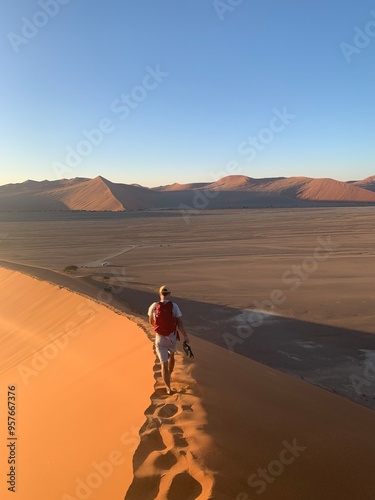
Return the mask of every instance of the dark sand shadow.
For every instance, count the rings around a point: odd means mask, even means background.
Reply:
[[[257,442],[255,433],[263,432],[257,447],[268,450],[268,461],[277,456],[282,439],[297,437],[310,450],[293,467],[287,468],[275,487],[280,488],[284,485],[295,485],[302,490],[285,498],[328,499],[371,498],[367,492],[373,492],[373,479],[368,471],[373,463],[371,412],[355,405],[351,407],[340,404],[340,398],[325,410],[324,405],[313,411],[314,401],[307,409],[312,413],[303,414],[304,391],[298,391],[298,396],[284,392],[280,408],[289,410],[271,416],[263,428],[256,421],[257,415],[266,413],[269,404],[254,406],[254,414],[241,414],[241,401],[236,405],[238,392],[234,391],[226,411],[218,412],[217,402],[221,387],[216,380],[211,380],[204,406],[207,410],[208,427],[215,438],[219,466],[215,468],[216,454],[208,458],[214,470],[220,470],[222,474],[217,475],[213,498],[224,499],[235,498],[248,499],[252,493],[246,480],[255,466],[268,464],[252,454]],[[364,332],[264,314],[261,324],[248,321],[250,329],[246,330],[246,312],[230,307],[173,297],[180,306],[184,315],[184,322],[188,333],[224,348],[229,360],[234,358],[227,339],[236,353],[307,381],[374,409],[374,371],[368,369],[372,354],[375,350],[375,336]],[[157,497],[163,479],[173,471],[181,457],[186,457],[187,441],[175,419],[176,409],[161,389],[157,387],[145,412],[146,421],[140,430],[141,442],[133,457],[135,469],[145,467],[154,472],[150,474],[136,474],[125,496],[126,500],[142,498],[151,500]],[[4,266],[56,284],[103,302],[101,294],[104,285],[89,278],[76,278],[52,271],[23,265],[0,262]],[[127,287],[111,298],[107,305],[145,320],[148,307],[158,297],[153,293]],[[202,486],[196,478],[184,472],[174,475],[169,488],[170,498],[177,498],[182,488],[187,492],[186,500],[199,497]],[[238,421],[238,429],[228,427],[228,437],[222,434],[222,419],[227,412],[230,416],[229,422]],[[240,452],[228,445],[234,432],[240,433],[243,446]],[[334,420],[338,415],[337,411],[330,413],[336,404],[343,409],[343,420],[338,419],[339,432],[335,429]],[[295,414],[303,417],[305,428],[294,431],[293,423]],[[229,363],[233,369],[228,375],[235,380],[237,376],[234,363]],[[160,366],[154,364],[155,381],[160,375]],[[277,383],[272,391],[271,401],[277,395],[278,387]],[[178,409],[190,413],[192,408],[187,405]],[[319,437],[322,428],[325,438],[332,436],[327,442]],[[261,397],[265,404],[269,396],[265,392]],[[274,498],[271,488],[265,498]],[[242,398],[250,397],[250,393],[243,391]],[[345,410],[350,410],[350,417],[345,419]],[[361,427],[364,422],[365,429],[361,440]],[[204,353],[204,343],[201,343],[200,354]],[[225,378],[225,361],[221,366]],[[196,361],[199,373],[199,357]],[[321,398],[330,403],[330,398]],[[298,476],[293,472],[299,468]],[[277,407],[278,401],[270,407]]]
[[[357,330],[342,328],[263,313],[250,315],[251,311],[195,301],[178,297],[173,297],[182,310],[187,331],[193,335],[227,349],[229,355],[234,352],[279,370],[298,377],[364,405],[375,409],[375,364],[370,356],[375,355],[375,335]],[[126,288],[116,299],[120,302],[126,303],[134,312],[144,319],[149,305],[158,298],[155,294],[130,288]]]
[[[233,352],[305,380],[375,410],[375,335],[357,330],[336,327],[268,314],[263,314],[260,322],[253,321],[260,316],[248,317],[250,311],[172,296],[182,310],[185,327],[189,333],[226,349],[229,357]],[[46,269],[0,261],[0,266],[19,271],[67,288],[90,297],[125,313],[132,314],[145,321],[149,305],[157,299],[157,294],[128,287],[121,288],[114,294],[103,292],[106,284],[92,279],[91,277],[77,278]]]

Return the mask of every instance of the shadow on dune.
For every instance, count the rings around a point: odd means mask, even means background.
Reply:
[[[371,360],[371,354],[375,352],[375,335],[351,329],[342,328],[267,314],[249,316],[249,311],[215,304],[204,303],[178,297],[173,297],[182,310],[187,331],[193,335],[227,349],[229,355],[233,352],[306,380],[369,407],[375,408],[375,384],[370,383],[375,368]],[[134,313],[144,318],[150,304],[157,299],[156,295],[149,292],[127,288],[116,298],[116,307],[125,302]]]
[[[375,361],[375,335],[357,330],[336,327],[263,313],[259,322],[249,319],[249,311],[215,304],[201,302],[173,296],[183,313],[185,327],[189,333],[226,349],[229,357],[233,352],[259,362],[276,369],[298,377],[364,405],[375,409]],[[46,269],[0,261],[1,266],[29,274],[99,300],[104,300],[100,293],[107,285],[87,277],[83,278],[76,278]],[[157,299],[157,294],[128,287],[119,289],[110,299],[110,305],[124,312],[131,313],[145,321],[149,305]]]
[[[265,371],[238,362],[239,358],[234,359],[228,345],[232,341],[233,351],[245,357],[307,381],[366,406],[375,409],[374,384],[366,370],[366,355],[375,351],[375,336],[364,332],[264,314],[261,323],[246,332],[246,311],[174,297],[182,310],[187,331],[199,338],[225,348],[225,354],[211,358],[202,359],[208,344],[197,340],[197,366],[194,371],[198,383],[204,382],[203,405],[207,412],[207,430],[214,440],[214,449],[207,459],[207,465],[217,472],[211,498],[221,500],[248,500],[255,497],[254,484],[248,481],[261,466],[274,463],[286,441],[301,443],[308,452],[291,467],[283,471],[283,477],[266,491],[265,499],[330,499],[369,498],[374,486],[368,470],[369,464],[373,463],[373,418],[370,411],[336,397],[305,384],[296,385],[269,372],[263,381]],[[156,298],[152,293],[127,288],[119,299],[127,302],[134,311],[144,318],[148,307]],[[170,491],[185,492],[184,499],[191,500],[200,498],[199,486],[188,476],[176,478]],[[140,498],[138,494],[147,486],[135,477],[124,499]],[[156,488],[157,478],[151,478],[150,491],[150,500]],[[140,459],[139,450],[134,459]],[[168,496],[171,500],[179,496]]]
[[[176,297],[172,298],[181,306],[187,333],[226,349],[217,351],[214,357],[203,359],[208,345],[197,340],[196,372],[198,382],[207,376],[206,392],[203,399],[210,431],[214,437],[216,451],[208,457],[210,467],[217,472],[213,498],[220,500],[238,498],[245,500],[254,497],[254,491],[249,489],[248,477],[257,467],[275,463],[285,439],[298,438],[297,442],[308,450],[293,466],[286,467],[282,477],[264,494],[265,499],[327,499],[372,498],[374,483],[370,470],[374,461],[373,412],[330,395],[322,390],[316,398],[316,389],[293,379],[281,381],[274,372],[248,365],[247,358],[300,378],[375,410],[374,368],[375,335],[359,331],[264,314],[257,324],[248,320],[249,311]],[[141,443],[133,458],[134,468],[139,470],[125,496],[126,500],[134,498],[154,499],[158,494],[163,476],[185,457],[188,442],[174,420],[177,411],[191,412],[191,407],[176,408],[177,403],[168,401],[163,391],[156,387],[149,407],[145,412],[146,422],[140,430]],[[99,300],[105,284],[89,278],[76,278],[49,270],[22,265],[0,262],[2,266],[19,271],[56,284]],[[126,287],[111,298],[110,306],[146,320],[147,309],[158,297],[153,293]],[[184,490],[186,500],[198,498],[202,493],[202,486],[193,475],[184,471],[175,475],[169,486],[169,499],[174,500]],[[222,388],[220,377],[226,384],[226,400],[219,406]],[[160,375],[160,366],[154,366],[155,381]],[[266,383],[255,377],[267,375]],[[245,358],[233,357],[232,350]],[[231,391],[232,383],[239,386]],[[217,356],[221,365],[215,364]],[[198,467],[190,469],[197,473]]]

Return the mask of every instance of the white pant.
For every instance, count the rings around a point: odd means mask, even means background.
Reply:
[[[177,340],[176,333],[174,332],[166,336],[161,335],[156,332],[155,341],[155,349],[161,363],[168,362],[169,352],[177,353]]]

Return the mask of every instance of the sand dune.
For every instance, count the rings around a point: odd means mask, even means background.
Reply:
[[[77,177],[72,179],[61,179],[53,181],[43,180],[45,181],[40,181],[28,180],[22,183],[14,183],[5,185],[0,187],[0,194],[4,195],[10,193],[20,193],[24,192],[35,193],[53,189],[67,187],[86,182],[91,179],[85,178],[81,178]]]
[[[119,201],[122,207],[122,210],[133,210],[146,209],[154,206],[158,194],[149,189],[141,186],[113,183],[103,178],[99,178],[110,191],[113,197]]]
[[[204,430],[207,420],[199,398],[191,393],[194,381],[191,375],[192,364],[185,369],[178,358],[173,386],[178,389],[178,396],[167,396],[161,380],[160,364],[155,362],[150,336],[133,322],[96,302],[53,285],[14,271],[0,269],[0,284],[1,385],[4,389],[9,385],[16,386],[17,477],[15,498],[22,500],[75,500],[89,498],[94,500],[139,499],[191,498],[189,491],[201,500],[211,497],[215,475],[206,468],[202,458],[212,446],[210,438]],[[9,470],[7,449],[4,445],[0,451],[1,470]],[[2,495],[7,493],[7,486],[4,480],[0,486]],[[3,404],[0,419],[6,421],[6,408]]]
[[[144,410],[148,405],[153,388],[152,369],[154,358],[150,343],[142,330],[126,318],[97,303],[63,289],[11,271],[0,270],[1,385],[3,394],[1,409],[2,434],[4,438],[6,417],[6,387],[16,385],[16,433],[18,438],[17,459],[17,490],[13,497],[22,500],[69,500],[89,497],[94,500],[121,499],[132,479],[132,456],[139,442],[138,431],[144,421]],[[1,471],[8,471],[6,445],[0,448]],[[0,497],[4,499],[9,492],[3,475]]]
[[[0,187],[0,211],[47,210],[121,211],[126,210],[169,209],[177,208],[192,209],[240,207],[283,207],[331,205],[360,204],[375,204],[375,198],[373,177],[354,182],[342,182],[331,179],[316,179],[303,177],[254,179],[243,175],[231,175],[210,183],[173,184],[150,189],[137,185],[114,183],[100,176],[93,179],[76,179],[38,182],[30,181],[19,184],[12,184]]]
[[[371,176],[364,179],[365,180],[357,181],[353,182],[353,184],[359,187],[366,189],[370,191],[375,191],[375,176]]]
[[[205,188],[205,187],[210,185],[211,184],[207,182],[205,183],[190,183],[184,184],[174,183],[170,185],[156,187],[151,189],[157,191],[183,191],[196,189]]]
[[[267,193],[287,194],[287,195],[301,200],[318,201],[335,201],[358,202],[375,202],[375,198],[372,192],[357,186],[327,178],[321,179],[316,179],[304,177],[281,178],[271,179],[252,179],[248,177],[240,175],[226,177],[205,187],[207,189],[253,191]],[[361,186],[365,186],[370,183],[363,182]]]
[[[195,339],[194,346],[199,360],[194,375],[202,391],[202,402],[208,416],[208,427],[217,451],[207,457],[207,467],[218,471],[213,498],[223,499],[250,500],[257,498],[268,500],[369,500],[373,498],[375,483],[371,470],[375,457],[373,428],[375,420],[374,412],[297,379],[293,378],[199,339]],[[297,446],[294,457],[288,454],[289,464],[283,463],[283,450],[290,449],[291,442]]]
[[[345,183],[340,182],[332,179],[313,179],[299,192],[298,197],[301,199],[327,201],[340,201],[363,202],[375,202],[375,194],[366,189]]]
[[[144,330],[128,319],[85,297],[13,271],[2,269],[0,273],[2,359],[1,382],[3,387],[17,385],[17,469],[18,473],[16,498],[23,500],[79,499],[110,500],[186,500],[225,499],[248,500],[260,496],[266,500],[337,500],[371,500],[375,486],[372,470],[375,457],[374,412],[349,401],[193,336],[191,341],[196,355],[194,363],[178,354],[172,386],[177,392],[167,397],[160,376],[160,367],[152,352],[150,327],[144,324]],[[0,460],[5,464],[6,450],[2,446]],[[4,404],[1,411],[3,422],[6,410]],[[7,492],[3,482],[1,491]]]
[[[103,210],[118,211],[124,208],[119,200],[114,195],[101,177],[97,177],[94,179],[70,186],[64,187],[57,190],[50,190],[42,195],[51,198],[58,198],[65,206],[71,210]]]
[[[206,189],[221,190],[233,190],[251,188],[254,186],[253,179],[243,175],[231,175],[222,178],[206,186]]]

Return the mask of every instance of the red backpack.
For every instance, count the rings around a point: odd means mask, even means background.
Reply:
[[[166,302],[157,302],[155,309],[155,314],[154,329],[158,334],[163,336],[167,336],[172,333],[176,331],[176,320],[173,316],[173,303],[170,301]]]

